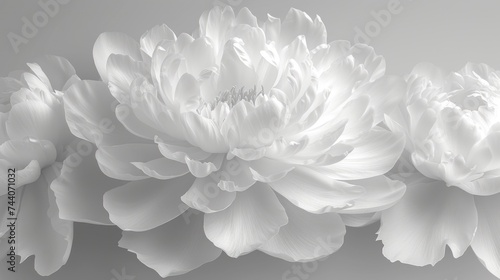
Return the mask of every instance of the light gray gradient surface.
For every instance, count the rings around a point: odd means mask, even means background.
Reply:
[[[345,39],[354,41],[360,29],[366,34],[377,53],[386,56],[388,74],[407,74],[417,62],[430,61],[448,70],[457,70],[468,61],[485,62],[496,69],[500,69],[500,38],[497,29],[500,25],[500,0],[462,1],[443,0],[435,1],[401,0],[396,13],[392,13],[390,20],[381,24],[376,22],[373,14],[387,9],[392,0],[352,1],[347,0],[327,1],[312,0],[308,1],[288,0],[284,1],[254,0],[199,0],[195,1],[171,0],[69,0],[30,38],[19,45],[17,54],[8,37],[10,32],[22,36],[23,16],[31,21],[36,13],[42,10],[37,1],[19,0],[0,0],[0,76],[6,76],[11,70],[26,69],[26,63],[43,54],[52,54],[66,57],[75,67],[80,77],[84,79],[97,79],[98,75],[93,63],[92,52],[93,43],[99,34],[106,31],[122,31],[138,39],[143,32],[157,24],[166,23],[177,33],[184,32],[191,33],[197,26],[200,13],[216,4],[234,4],[236,10],[246,5],[259,19],[264,19],[267,13],[283,18],[291,6],[300,9],[312,15],[319,14],[327,27],[329,40]],[[454,259],[448,249],[445,259],[433,267],[414,267],[398,263],[391,263],[382,256],[382,244],[375,241],[378,223],[365,228],[348,229],[344,246],[338,252],[327,259],[300,269],[302,274],[285,274],[296,265],[256,252],[235,260],[223,255],[217,260],[187,274],[170,278],[195,280],[222,279],[284,279],[297,280],[314,279],[349,280],[353,279],[386,280],[396,279],[463,280],[475,279],[484,280],[495,279],[480,263],[470,249],[459,259]],[[68,264],[50,277],[41,277],[34,272],[32,258],[18,267],[19,271],[14,274],[6,271],[4,261],[0,266],[0,280],[65,280],[69,279],[80,280],[148,280],[161,279],[156,273],[139,262],[134,255],[116,246],[122,233],[115,227],[104,227],[80,224],[76,224],[73,248]],[[117,277],[124,272],[130,277]]]

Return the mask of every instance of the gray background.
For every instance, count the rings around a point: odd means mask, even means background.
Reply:
[[[97,79],[98,75],[94,67],[92,57],[92,46],[98,35],[105,31],[122,31],[138,39],[143,32],[157,24],[166,23],[177,33],[184,32],[190,33],[197,27],[199,15],[215,4],[237,4],[235,10],[247,5],[261,20],[269,13],[282,19],[290,7],[300,8],[311,15],[320,14],[327,28],[329,40],[342,39],[354,40],[356,27],[363,30],[374,21],[372,13],[386,8],[390,0],[352,1],[345,0],[329,1],[312,0],[308,1],[288,0],[284,1],[254,0],[226,0],[212,1],[154,0],[73,0],[60,7],[60,11],[25,44],[21,45],[17,54],[6,36],[10,31],[21,35],[22,17],[30,18],[41,9],[37,1],[17,0],[0,0],[0,76],[6,76],[10,70],[25,69],[25,63],[43,54],[52,54],[64,56],[72,62],[81,78],[88,79]],[[485,62],[500,70],[500,41],[498,33],[500,1],[454,1],[450,0],[434,1],[401,0],[401,13],[392,16],[390,22],[372,34],[371,43],[378,53],[385,56],[388,67],[387,72],[393,74],[406,74],[416,62],[429,61],[441,66],[448,70],[456,70],[469,61]],[[429,266],[422,268],[396,263],[392,264],[381,255],[381,242],[375,242],[378,224],[360,229],[348,229],[345,243],[341,250],[311,269],[302,279],[325,279],[338,280],[364,279],[377,280],[388,279],[421,280],[496,279],[484,269],[470,249],[461,259],[454,259],[448,250],[445,259],[433,267]],[[113,271],[120,273],[123,269],[137,280],[161,279],[154,271],[141,264],[133,254],[117,247],[121,232],[117,228],[76,224],[73,250],[67,265],[50,277],[39,277],[33,270],[32,258],[19,266],[19,272],[12,274],[5,271],[4,264],[0,265],[0,280],[22,280],[41,279],[61,280],[74,279],[113,280]],[[170,279],[280,279],[294,264],[272,258],[262,253],[256,252],[235,260],[225,256],[194,271]]]

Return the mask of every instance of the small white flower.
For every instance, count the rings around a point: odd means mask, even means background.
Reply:
[[[291,261],[311,261],[333,253],[342,246],[345,227],[341,215],[370,213],[388,208],[404,194],[405,185],[382,176],[394,166],[404,146],[404,137],[377,126],[399,101],[404,89],[403,80],[385,76],[385,61],[369,47],[336,40],[327,44],[325,27],[319,17],[312,19],[305,13],[292,8],[283,22],[271,16],[261,25],[246,7],[235,15],[232,9],[217,7],[201,15],[198,35],[176,34],[164,25],[155,27],[143,35],[139,43],[122,33],[103,33],[94,45],[94,61],[104,82],[81,81],[71,87],[65,94],[66,117],[73,134],[98,144],[96,157],[102,171],[111,178],[130,182],[106,192],[103,203],[113,222],[125,231],[119,245],[137,254],[139,259],[164,277],[184,273],[218,257],[223,249],[232,258],[257,250]],[[102,122],[112,129],[102,134]]]
[[[54,194],[49,187],[60,171],[60,161],[65,159],[68,147],[76,139],[69,130],[64,118],[64,107],[62,103],[62,93],[72,81],[78,80],[73,67],[68,61],[60,57],[46,56],[33,63],[27,64],[32,71],[13,73],[11,77],[0,78],[0,178],[1,182],[0,197],[0,246],[4,249],[15,245],[17,255],[21,256],[21,263],[31,255],[35,255],[35,269],[41,275],[51,275],[67,262],[71,248],[73,235],[73,223],[60,219]],[[8,169],[15,169],[15,185],[16,191],[14,209],[9,209],[11,198],[9,198],[7,185]],[[8,219],[17,216],[16,226],[12,235],[7,227]],[[13,236],[10,243],[7,238]]]
[[[398,260],[407,263],[417,265],[434,264],[443,258],[447,244],[455,257],[461,256],[470,245],[485,266],[496,276],[500,277],[500,194],[500,72],[495,70],[484,64],[474,64],[470,63],[458,72],[445,75],[441,69],[429,64],[421,64],[415,67],[408,79],[407,101],[387,119],[387,124],[394,130],[404,130],[407,136],[406,151],[402,159],[408,165],[394,170],[398,178],[403,178],[409,189],[400,203],[383,213],[379,238],[384,244],[384,254],[392,261]]]

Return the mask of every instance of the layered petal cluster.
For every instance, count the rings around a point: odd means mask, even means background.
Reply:
[[[407,136],[407,143],[400,167],[393,170],[397,177],[404,180],[408,186],[407,193],[397,205],[381,214],[382,223],[379,235],[384,244],[384,254],[392,261],[396,260],[416,265],[434,264],[444,257],[445,246],[449,246],[455,258],[461,256],[470,245],[485,266],[496,276],[500,278],[500,220],[498,215],[500,208],[500,73],[485,64],[468,64],[460,71],[447,74],[442,70],[432,65],[425,63],[416,66],[408,78],[406,101],[387,118],[387,124],[393,131],[403,131]]]
[[[183,33],[178,35],[165,25],[156,26],[141,37],[139,42],[122,33],[103,33],[94,45],[94,61],[103,81],[79,81],[68,89],[64,96],[67,122],[73,134],[97,145],[96,159],[102,172],[115,180],[107,184],[103,202],[111,221],[125,231],[119,245],[136,253],[139,259],[164,277],[184,273],[218,257],[222,250],[232,258],[257,250],[290,261],[311,261],[331,254],[342,246],[346,222],[356,224],[359,220],[350,216],[384,210],[398,201],[406,190],[403,183],[382,176],[393,167],[404,147],[404,134],[392,132],[378,125],[400,102],[404,91],[404,81],[400,78],[385,76],[385,61],[366,45],[351,45],[346,41],[327,42],[325,27],[319,17],[312,19],[303,12],[292,9],[283,21],[271,16],[261,24],[246,7],[236,14],[229,8],[217,7],[201,15],[198,31],[193,35]],[[84,216],[89,210],[74,211],[70,206],[78,202],[78,195],[58,195],[58,204],[67,211],[80,212],[79,219],[94,220]]]
[[[8,77],[0,78],[0,179],[2,183],[0,190],[0,249],[3,257],[6,249],[14,246],[22,262],[31,256],[35,256],[35,268],[38,273],[45,276],[53,273],[66,263],[71,249],[73,234],[72,222],[60,219],[53,192],[50,188],[51,183],[59,176],[61,161],[65,159],[73,146],[80,140],[72,135],[65,121],[62,93],[73,81],[79,80],[72,65],[62,57],[47,56],[41,58],[35,63],[28,63],[30,71],[22,72],[14,72]],[[7,187],[8,178],[15,190],[15,194]],[[17,217],[14,229],[6,226]]]

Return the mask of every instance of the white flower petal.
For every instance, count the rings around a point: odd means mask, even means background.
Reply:
[[[52,142],[57,149],[66,144],[71,135],[63,118],[61,118],[60,112],[53,109],[44,103],[37,101],[26,101],[15,105],[11,109],[7,122],[6,120],[6,129],[8,134],[12,140],[23,140],[27,137],[40,140],[48,140]]]
[[[179,80],[188,70],[187,62],[185,58],[182,54],[178,53],[174,53],[166,56],[164,60],[163,60],[159,69],[159,73],[154,73],[158,79],[158,84],[159,92],[162,98],[165,102],[168,105],[173,103],[175,89],[175,85]]]
[[[27,184],[30,184],[38,180],[41,174],[42,169],[39,164],[37,160],[33,160],[26,165],[21,168],[17,168],[7,161],[3,159],[0,159],[0,167],[3,171],[0,172],[0,180],[3,180],[4,182],[8,182],[8,178],[7,172],[9,168],[16,168],[16,177],[15,188],[21,187]],[[0,189],[0,196],[7,194],[9,188],[5,187]]]
[[[383,254],[390,260],[420,266],[430,264],[434,265],[445,256],[445,246],[449,246],[455,258],[461,256],[471,243],[477,225],[478,219],[473,196],[455,187],[448,187],[442,182],[421,177],[414,182],[409,182],[406,194],[399,203],[382,213],[380,229],[378,233],[378,239],[384,243]]]
[[[157,136],[160,136],[167,139],[170,139],[170,137],[162,132],[144,123],[136,117],[133,112],[133,108],[129,105],[125,104],[118,104],[115,110],[117,118],[121,124],[125,127],[128,132],[141,138],[152,140]]]
[[[350,48],[348,54],[352,55],[358,63],[362,63],[364,68],[368,72],[370,81],[374,81],[380,78],[385,74],[386,64],[384,57],[376,54],[374,48],[370,46],[363,44],[358,43]]]
[[[184,130],[186,139],[192,145],[200,148],[206,152],[213,153],[220,153],[227,152],[227,147],[224,138],[223,138],[219,129],[213,120],[204,117],[197,114],[193,112],[189,112],[182,114],[181,121],[182,126]]]
[[[329,178],[320,172],[304,167],[298,167],[291,171],[281,180],[270,183],[271,187],[277,192],[282,195],[295,205],[309,212],[317,214],[329,212],[335,212],[343,208],[350,206],[353,200],[362,196],[365,193],[363,187],[354,185],[344,182]]]
[[[439,163],[433,162],[425,159],[424,156],[417,152],[415,152],[411,154],[411,160],[417,170],[422,174],[429,178],[435,179],[438,180],[442,180],[440,176],[441,176],[439,172]]]
[[[5,245],[9,243],[3,238],[6,232],[10,230],[7,226],[8,222],[8,200],[8,196],[3,193],[1,194],[0,195],[0,219],[1,217],[0,224],[1,228],[0,229],[0,253],[4,253],[3,252],[4,249],[6,251],[9,246]]]
[[[199,105],[200,89],[199,83],[195,77],[188,73],[184,73],[181,77],[178,82],[175,92],[174,101],[179,104],[181,112],[189,111],[198,109]]]
[[[0,104],[2,104],[7,103],[9,99],[11,94],[21,89],[24,85],[18,80],[12,77],[0,77]]]
[[[226,209],[222,211],[205,215],[204,227],[207,238],[224,251],[231,257],[237,257],[255,250],[272,237],[277,234],[280,228],[285,225],[288,221],[285,210],[271,189],[266,184],[258,183],[244,192],[238,192],[235,201]]]
[[[17,254],[21,256],[21,262],[25,261],[31,255],[35,255],[35,269],[41,276],[48,276],[60,269],[65,264],[68,259],[72,245],[73,235],[73,223],[59,218],[57,207],[55,204],[55,199],[52,192],[49,188],[47,180],[50,180],[48,175],[43,175],[37,182],[24,186],[18,193],[22,192],[22,200],[19,209],[23,209],[18,213],[16,242],[17,246]],[[48,170],[43,173],[47,174]]]
[[[221,130],[233,147],[240,149],[254,148],[256,149],[269,146],[275,141],[278,136],[277,131],[283,127],[283,120],[285,112],[285,106],[275,98],[271,98],[270,100],[259,106],[255,107],[247,102],[241,102],[236,105],[229,114],[222,125]]]
[[[0,143],[2,143],[10,139],[10,138],[7,133],[6,127],[6,123],[8,119],[9,114],[0,112],[0,139]],[[0,110],[1,112],[1,104],[0,106]]]
[[[266,155],[267,151],[267,147],[262,147],[260,148],[242,148],[240,149],[236,148],[231,150],[229,154],[237,157],[241,159],[246,161],[250,161],[257,160],[262,158]]]
[[[419,112],[419,117],[417,120],[416,116],[412,115],[413,119],[407,120],[406,124],[411,122],[410,127],[406,127],[405,122],[401,122],[402,125],[405,125],[405,129],[409,131],[411,136],[409,140],[415,141],[417,143],[426,139],[435,125],[437,120],[437,113],[434,109],[428,108],[430,109],[423,110],[423,112]]]
[[[220,76],[218,84],[218,88],[219,92],[223,92],[229,90],[234,87],[239,88],[251,89],[255,86],[258,79],[251,59],[244,46],[244,43],[238,38],[234,38],[226,43],[220,64]]]
[[[238,24],[230,32],[229,36],[238,38],[242,40],[245,51],[247,52],[254,66],[257,66],[261,58],[261,53],[266,47],[266,40],[264,32],[261,28],[252,26],[245,24]],[[256,73],[259,75],[262,73]]]
[[[271,182],[279,180],[286,176],[288,173],[294,169],[294,166],[280,161],[264,158],[256,160],[247,162],[254,179],[261,182]]]
[[[191,159],[186,155],[185,161],[192,175],[199,178],[205,177],[216,171],[220,169],[224,159],[224,154],[213,154],[202,161]]]
[[[278,54],[273,43],[270,45],[265,45],[265,49],[260,52],[261,59],[257,66],[256,71],[259,77],[257,84],[261,85],[265,89],[270,89],[270,94],[278,89],[273,88],[277,81],[278,76],[279,72],[280,59]]]
[[[374,124],[381,122],[384,118],[384,114],[389,114],[403,99],[406,87],[406,84],[402,78],[395,76],[385,76],[371,83],[368,83],[362,86],[357,89],[355,95],[358,94],[370,96],[370,107],[374,108]]]
[[[231,148],[235,148],[238,146],[240,139],[239,130],[243,128],[239,128],[240,125],[250,112],[254,110],[254,106],[249,101],[243,100],[235,104],[226,117],[223,122],[220,129],[222,135],[226,140]]]
[[[296,9],[291,8],[288,13],[285,19],[281,25],[281,30],[280,45],[284,45],[288,44],[295,39],[298,35],[305,35],[307,39],[307,43],[310,49],[312,49],[321,44],[325,44],[327,39],[327,34],[325,26],[321,20],[318,15],[313,21],[306,13]]]
[[[347,103],[337,115],[333,115],[332,118],[334,120],[340,118],[346,120],[345,128],[343,128],[341,138],[352,139],[356,138],[368,131],[374,126],[374,108],[370,107],[370,102],[371,98],[366,95],[361,95],[355,98],[354,98],[347,102]],[[333,120],[331,123],[335,123]]]
[[[498,218],[498,214],[500,211],[500,195],[496,195],[485,197],[475,197],[475,202],[478,213],[478,227],[473,240],[471,246],[475,253],[479,258],[484,266],[493,274],[500,279],[500,235],[498,234],[500,231],[500,221]]]
[[[140,42],[141,50],[145,53],[150,57],[152,57],[154,51],[159,43],[164,40],[168,40],[175,41],[176,37],[175,33],[165,24],[161,24],[154,27],[141,36]]]
[[[279,40],[279,38],[281,31],[281,19],[279,18],[274,17],[268,14],[267,15],[267,19],[263,24],[262,29],[264,30],[266,37],[267,40],[275,42]]]
[[[106,68],[107,63],[108,59],[111,54],[118,54],[131,56],[130,57],[135,60],[141,60],[141,54],[139,45],[136,41],[125,34],[116,32],[107,32],[101,34],[97,39],[94,45],[93,50],[93,54],[94,62],[99,73],[103,81],[107,83],[108,79]]]
[[[47,84],[54,90],[63,90],[68,80],[73,77],[76,73],[75,69],[68,60],[62,57],[50,55],[46,55],[39,58],[35,60],[37,67],[31,68],[38,77],[43,76],[47,78]]]
[[[243,7],[238,13],[236,17],[236,23],[239,24],[245,24],[254,27],[258,27],[258,23],[257,19],[251,12],[247,7]]]
[[[112,225],[108,214],[103,206],[103,196],[107,191],[124,184],[125,182],[113,179],[104,175],[99,168],[96,160],[93,154],[83,156],[77,153],[73,153],[64,160],[60,176],[52,182],[50,187],[54,193],[59,211],[60,218],[72,221],[96,224],[105,225]]]
[[[108,86],[111,93],[120,103],[131,104],[131,86],[134,80],[149,76],[149,72],[148,65],[141,61],[133,60],[129,55],[115,54],[111,54],[108,59],[106,66]]]
[[[265,149],[266,157],[274,159],[287,158],[290,163],[294,163],[293,159],[294,159],[296,155],[307,149],[309,146],[309,137],[306,135],[296,140],[292,141],[287,140],[283,138],[278,139],[270,146]]]
[[[172,112],[164,103],[165,99],[160,100],[160,96],[157,96],[156,91],[152,85],[144,78],[138,78],[131,84],[131,94],[130,99],[133,112],[138,120],[159,132],[157,135],[161,137],[165,137],[176,139],[183,139],[182,130],[181,126],[179,124],[179,115]]]
[[[379,221],[380,219],[381,212],[376,212],[376,213],[354,214],[340,214],[342,220],[346,226],[353,227],[363,227]]]
[[[236,192],[229,192],[222,190],[217,186],[217,182],[210,176],[203,178],[197,178],[191,187],[181,198],[184,203],[190,207],[196,209],[205,213],[212,213],[216,212],[221,211],[227,208],[232,204],[236,197]]]
[[[293,63],[297,63],[300,67],[305,62],[309,63],[310,53],[308,47],[308,43],[304,35],[299,35],[288,45],[286,45],[280,53],[281,57],[280,59],[282,63],[282,67],[293,62]],[[310,82],[306,79],[301,79],[308,76],[302,74],[302,76],[296,80],[300,83],[305,83]],[[293,76],[295,69],[292,68],[290,72],[291,72]],[[303,70],[309,70],[308,68]],[[297,72],[300,73],[300,70]]]
[[[118,120],[115,113],[115,107],[118,102],[114,99],[105,83],[96,81],[80,81],[73,84],[66,92],[64,96],[65,110],[66,121],[72,133],[76,136],[98,145],[115,145],[133,142],[145,142],[142,138],[135,136],[126,129]],[[128,114],[132,114],[129,110]]]
[[[339,210],[338,213],[349,214],[357,214],[370,213],[385,210],[397,203],[403,196],[406,190],[405,184],[396,180],[392,180],[385,176],[378,176],[376,177],[352,181],[348,181],[349,183],[364,187],[365,193],[360,197],[353,200],[351,206],[347,208]]]
[[[190,174],[173,179],[167,180],[148,179],[131,182],[106,192],[104,196],[104,207],[109,213],[111,221],[122,229],[128,231],[146,231],[162,225],[174,219],[183,213],[185,209],[180,198],[188,189],[192,184],[194,179]]]
[[[496,177],[484,178],[477,179],[470,183],[457,185],[461,188],[469,193],[474,195],[487,196],[496,194],[500,192],[500,176]]]
[[[110,177],[120,180],[131,180],[129,181],[145,179],[149,177],[137,167],[132,164],[132,162],[147,162],[162,157],[156,145],[152,144],[123,144],[125,145],[107,146],[103,146],[98,149],[95,156],[103,173]]]
[[[31,161],[36,160],[42,169],[43,168],[51,164],[56,160],[57,154],[55,147],[50,141],[44,140],[36,141],[38,140],[8,140],[0,145],[0,156],[9,162],[12,168],[23,168],[28,165]]]
[[[467,182],[471,180],[475,180],[479,178],[483,174],[479,173],[479,174],[474,172],[474,168],[470,168],[462,155],[459,155],[454,157],[443,160],[438,164],[437,170],[439,171],[440,177],[443,180],[450,186],[460,185],[463,182]]]
[[[305,211],[297,207],[284,199],[281,202],[286,211],[289,220],[288,224],[281,227],[279,233],[258,248],[269,255],[293,262],[302,262],[313,261],[329,255],[338,250],[342,246],[346,230],[343,222],[339,215],[335,213],[313,214]]]
[[[235,18],[233,9],[228,5],[223,8],[217,6],[210,10],[205,12],[200,18],[199,22],[200,30],[200,35],[205,36],[211,39],[211,41],[217,43],[221,42],[226,43],[226,33],[233,23]],[[217,54],[223,46],[219,45],[214,45]]]
[[[420,77],[424,77],[432,82],[433,85],[438,86],[442,86],[444,82],[446,75],[443,70],[437,67],[431,63],[426,62],[422,62],[415,65],[411,72],[410,77],[414,75]]]
[[[319,126],[308,129],[303,132],[308,142],[304,148],[298,152],[297,156],[302,156],[303,158],[307,158],[316,157],[320,155],[324,155],[331,148],[336,144],[338,139],[342,136],[346,126],[347,120],[336,122],[333,120]]]
[[[215,65],[215,58],[214,47],[212,42],[209,38],[205,37],[200,37],[202,38],[197,38],[183,50],[183,54],[186,60],[189,72],[193,74],[197,79],[199,75],[201,75],[203,70],[209,69]]]
[[[283,127],[283,122],[285,111],[285,106],[274,97],[267,102],[250,111],[243,121],[240,123],[234,124],[240,138],[238,148],[245,148],[249,147],[258,148],[271,145],[278,136],[277,131]]]
[[[198,161],[207,159],[212,154],[207,152],[206,152],[197,147],[193,146],[186,142],[178,142],[172,143],[169,141],[165,141],[159,137],[155,137],[154,139],[157,144],[159,149],[163,156],[169,159],[178,161],[182,163],[186,163],[186,156],[193,160],[198,160]]]
[[[167,90],[171,91],[171,86],[170,82],[169,77],[162,77],[162,68],[165,61],[167,57],[173,58],[174,57],[179,57],[179,55],[175,53],[175,41],[166,40],[160,42],[154,51],[151,60],[151,76],[154,84],[157,89],[161,89],[163,91]]]
[[[475,144],[472,148],[468,157],[468,161],[477,166],[479,170],[484,171],[495,169],[500,169],[500,148],[498,144],[500,141],[500,132],[492,132],[483,139]]]
[[[203,230],[203,215],[198,214],[189,217],[189,222],[186,222],[182,216],[175,219],[170,222],[151,230],[144,232],[123,232],[123,236],[119,243],[119,246],[137,254],[137,258],[146,265],[156,271],[161,277],[165,277],[183,274],[218,258],[222,251],[213,245],[205,236]]]
[[[453,151],[454,153],[463,155],[464,157],[469,154],[473,145],[482,139],[477,123],[473,122],[470,118],[465,116],[462,111],[445,108],[438,112],[438,119],[437,123],[440,134],[441,132],[442,141],[446,147],[446,150]]]
[[[341,161],[329,166],[320,168],[321,171],[339,180],[353,180],[373,177],[386,173],[393,167],[403,151],[405,144],[405,140],[404,135],[396,134],[381,128],[376,127],[358,139],[351,142],[347,142],[346,144],[353,146],[354,150]]]
[[[354,64],[354,59],[351,55],[346,58],[336,60],[330,65],[328,69],[321,73],[319,77],[319,86],[323,89],[331,91],[325,105],[325,112],[335,112],[344,107],[342,105],[339,109],[339,104],[343,104],[351,98],[353,100],[353,91],[358,83],[366,79],[367,74],[361,72],[362,66]]]
[[[459,72],[459,73],[467,75],[476,76],[476,75],[480,77],[481,78],[486,80],[490,78],[490,74],[497,72],[493,68],[484,63],[478,63],[468,62]]]
[[[163,180],[175,178],[189,173],[188,167],[184,164],[162,157],[162,158],[155,159],[147,162],[131,162],[134,166],[138,168],[142,171],[147,175],[153,178]]]
[[[41,68],[36,64],[27,64],[32,70],[35,74],[29,73],[31,72],[26,72],[22,74],[22,78],[28,87],[27,89],[29,93],[28,96],[31,95],[45,96],[50,95],[54,91],[51,87],[50,82]]]
[[[256,181],[253,177],[248,165],[248,162],[241,160],[237,158],[232,158],[234,159],[224,161],[224,162],[220,170],[211,174],[210,176],[218,180],[218,187],[225,191],[232,192],[244,191],[253,185]]]

